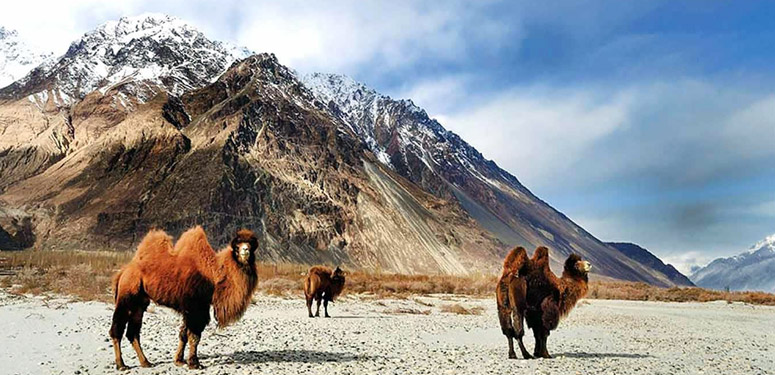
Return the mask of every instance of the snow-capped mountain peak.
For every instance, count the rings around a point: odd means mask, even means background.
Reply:
[[[8,29],[0,26],[0,88],[4,87],[27,74],[32,69],[53,56],[51,53],[41,53],[36,51],[21,40],[17,31]]]
[[[694,272],[690,278],[700,286],[719,289],[729,288],[733,290],[754,290],[775,291],[775,233],[758,242],[746,251],[738,255],[727,258],[719,258],[714,260],[706,266]]]
[[[236,60],[244,58],[252,54],[249,50],[209,39],[194,27],[175,17],[157,14],[145,14],[104,23],[72,43],[66,53],[50,68],[37,69],[7,89],[0,91],[0,95],[18,98],[34,94],[36,99],[53,97],[57,106],[68,106],[96,89],[104,93],[119,84],[146,81],[177,95],[212,82]]]

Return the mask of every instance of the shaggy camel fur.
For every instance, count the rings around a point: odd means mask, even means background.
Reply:
[[[527,326],[533,330],[536,344],[534,351],[534,357],[551,358],[547,349],[547,339],[551,331],[557,328],[560,320],[569,314],[579,300],[587,294],[588,288],[588,274],[591,268],[590,262],[584,261],[578,254],[571,254],[565,261],[563,273],[561,278],[557,278],[549,267],[548,249],[541,247],[536,252],[531,260],[525,277],[527,288],[527,309],[525,315]]]
[[[522,340],[524,333],[523,319],[527,320],[528,327],[532,328],[536,341],[534,357],[550,358],[546,345],[549,332],[557,327],[561,318],[567,315],[579,299],[583,298],[587,293],[588,273],[591,267],[589,262],[583,261],[577,254],[571,254],[566,261],[562,278],[558,278],[550,271],[548,248],[541,246],[536,249],[532,258],[528,258],[524,248],[518,247],[512,250],[504,261],[503,271],[496,290],[499,318],[503,334],[507,336],[509,347],[509,358],[517,358],[513,346],[513,338],[517,338],[523,358],[527,359],[534,358],[527,351]]]
[[[183,320],[179,334],[179,344],[174,360],[176,365],[187,365],[192,369],[202,368],[197,355],[197,348],[202,332],[211,319],[209,309],[212,304],[219,328],[224,327],[236,321],[242,316],[249,305],[257,284],[257,272],[255,264],[255,253],[258,242],[252,231],[243,229],[238,231],[228,247],[216,253],[210,245],[202,228],[198,226],[183,233],[173,248],[171,237],[161,230],[151,230],[140,243],[133,259],[116,274],[113,281],[115,306],[110,334],[113,343],[116,367],[122,370],[127,368],[122,359],[120,341],[125,329],[127,338],[132,344],[142,367],[151,367],[140,346],[140,332],[144,313],[151,300],[162,306],[169,307],[182,314]],[[186,343],[189,348],[189,359],[184,363],[184,354]]]
[[[523,319],[526,308],[526,301],[527,285],[524,276],[529,261],[526,251],[523,247],[516,247],[509,252],[504,261],[503,270],[497,284],[496,291],[496,297],[499,319],[502,332],[508,339],[509,358],[517,358],[514,350],[513,339],[516,338],[524,358],[532,358],[523,344],[524,328]]]
[[[304,282],[304,289],[309,317],[319,317],[320,304],[322,299],[324,305],[325,317],[330,317],[327,310],[328,301],[333,302],[336,297],[342,292],[345,281],[345,273],[338,267],[332,271],[331,268],[323,266],[312,266]],[[316,314],[313,316],[311,309],[313,298],[317,303],[317,307]]]

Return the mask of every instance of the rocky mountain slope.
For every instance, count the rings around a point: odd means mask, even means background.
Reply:
[[[677,285],[680,286],[694,286],[691,280],[681,273],[670,264],[666,264],[653,254],[644,248],[632,243],[608,242],[607,245],[615,248],[631,259],[643,265],[645,265],[660,272]]]
[[[345,76],[316,73],[302,77],[302,81],[324,103],[347,124],[348,128],[364,140],[365,147],[387,166],[400,175],[441,199],[456,201],[483,228],[494,235],[503,244],[510,246],[520,244],[532,249],[539,245],[549,246],[556,271],[561,270],[560,263],[572,252],[580,253],[597,265],[603,274],[620,279],[634,279],[643,278],[660,285],[673,285],[672,281],[660,272],[643,266],[603,243],[534,195],[513,176],[489,160],[454,133],[448,131],[409,100],[393,100]]]
[[[34,68],[52,58],[52,54],[48,53],[43,53],[36,51],[20,39],[18,32],[0,26],[0,89],[21,78]]]
[[[750,290],[775,292],[775,235],[771,235],[753,246],[747,251],[733,257],[716,259],[704,267],[694,272],[690,277],[698,286],[722,290],[729,288],[731,290]]]
[[[634,261],[600,241],[535,196],[514,178],[408,100],[394,100],[340,75],[299,76],[266,53],[241,60],[220,74],[244,49],[227,48],[177,20],[168,17],[146,16],[105,24],[73,44],[67,54],[50,68],[41,67],[0,92],[0,174],[0,224],[6,241],[18,247],[20,241],[42,248],[131,249],[149,227],[160,226],[175,234],[194,224],[204,224],[214,243],[224,243],[237,226],[257,228],[265,243],[264,259],[308,263],[326,261],[399,272],[442,272],[495,271],[507,249],[517,244],[550,246],[555,266],[571,252],[578,252],[593,262],[596,276],[674,285],[665,274]]]

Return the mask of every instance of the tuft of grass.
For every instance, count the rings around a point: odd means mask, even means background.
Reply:
[[[431,310],[428,309],[424,310],[409,308],[401,307],[396,307],[398,308],[388,309],[384,311],[384,312],[388,314],[401,314],[422,315],[430,315],[431,311]]]
[[[484,312],[484,308],[478,306],[467,308],[462,305],[458,303],[453,304],[449,304],[441,306],[441,311],[443,312],[452,313],[460,315],[480,315]]]

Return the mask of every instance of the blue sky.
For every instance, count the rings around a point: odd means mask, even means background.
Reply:
[[[20,34],[44,49],[63,52],[71,41],[104,21],[145,12],[163,12],[187,20],[213,38],[244,45],[255,51],[274,52],[283,63],[303,72],[318,71],[344,73],[394,97],[410,98],[522,181],[532,191],[603,240],[634,241],[685,270],[717,256],[737,253],[775,231],[775,42],[775,2],[650,1],[549,2],[519,1],[438,2],[434,1],[338,2],[176,1],[169,2],[80,0],[68,2],[31,2],[4,6],[0,24],[18,29]]]

